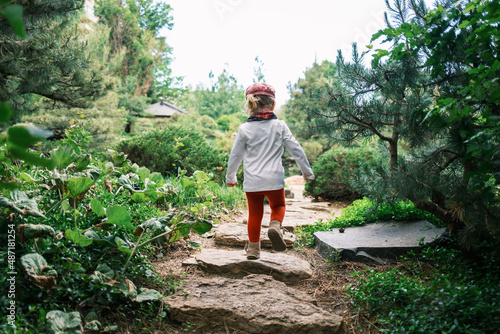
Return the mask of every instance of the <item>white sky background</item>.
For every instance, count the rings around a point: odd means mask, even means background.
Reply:
[[[264,64],[263,68],[266,82],[274,86],[277,92],[277,103],[279,107],[289,99],[288,83],[294,84],[317,59],[319,63],[323,60],[335,61],[338,49],[342,50],[345,58],[350,59],[352,42],[357,42],[361,50],[365,50],[373,33],[384,27],[383,13],[386,9],[384,0],[266,0],[161,0],[171,4],[174,23],[173,29],[162,34],[173,49],[173,76],[184,76],[184,85],[196,86],[200,84],[208,85],[210,70],[216,77],[225,69],[237,78],[239,84],[245,88],[253,82],[257,55]]]

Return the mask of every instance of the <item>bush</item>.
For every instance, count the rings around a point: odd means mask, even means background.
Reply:
[[[367,147],[354,147],[350,148],[333,148],[316,160],[312,167],[316,176],[315,180],[306,183],[305,190],[307,194],[313,196],[317,201],[320,197],[325,200],[353,200],[361,197],[360,194],[352,190],[349,185],[350,180],[355,170],[363,163],[374,163],[375,150]]]
[[[473,261],[464,259],[459,250],[435,247],[426,249],[419,259],[405,259],[393,270],[378,272],[374,270],[360,271],[355,273],[357,284],[346,288],[361,318],[366,320],[368,326],[376,326],[379,332],[394,333],[497,333],[500,326],[500,289],[498,282],[500,276],[498,257],[486,251],[480,258]]]
[[[197,170],[212,173],[216,182],[223,183],[228,156],[220,152],[208,144],[200,134],[182,127],[169,126],[161,130],[155,130],[139,136],[120,142],[117,146],[117,150],[126,153],[129,159],[137,164],[166,175],[177,175],[178,169],[180,168],[187,171],[187,176],[191,175]]]

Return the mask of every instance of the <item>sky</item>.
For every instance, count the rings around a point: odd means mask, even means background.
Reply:
[[[339,48],[348,60],[352,51],[351,43],[356,42],[362,51],[370,42],[372,34],[384,27],[383,14],[386,8],[384,0],[222,0],[162,0],[171,5],[174,25],[172,30],[164,30],[162,34],[173,49],[172,75],[184,77],[183,84],[195,87],[200,84],[209,85],[209,73],[212,71],[216,77],[225,69],[237,79],[239,84],[245,88],[251,84],[255,78],[253,70],[257,67],[256,56],[262,62],[265,80],[275,88],[278,108],[289,99],[288,83],[295,84],[313,64],[315,60],[319,63],[324,60],[335,61]]]

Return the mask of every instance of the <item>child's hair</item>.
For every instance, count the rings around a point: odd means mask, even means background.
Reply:
[[[259,112],[259,111],[271,109],[275,104],[275,100],[272,96],[264,95],[260,95],[248,94],[247,96],[245,108],[247,113],[251,115],[253,115]]]

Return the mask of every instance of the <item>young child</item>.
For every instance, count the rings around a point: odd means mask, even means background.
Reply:
[[[284,170],[282,163],[283,145],[289,151],[299,167],[306,181],[314,179],[314,175],[303,149],[293,136],[284,121],[278,119],[274,113],[275,103],[275,91],[273,87],[264,83],[254,83],[246,89],[246,109],[250,116],[246,122],[240,126],[229,158],[226,179],[227,186],[232,187],[237,184],[236,172],[244,159],[244,176],[243,189],[247,196],[249,214],[248,221],[248,234],[249,242],[246,248],[247,259],[258,259],[260,255],[260,240],[261,226],[264,210],[264,197],[267,197],[271,208],[271,221],[267,234],[275,251],[285,251],[286,247],[282,232],[282,224],[285,213]]]

